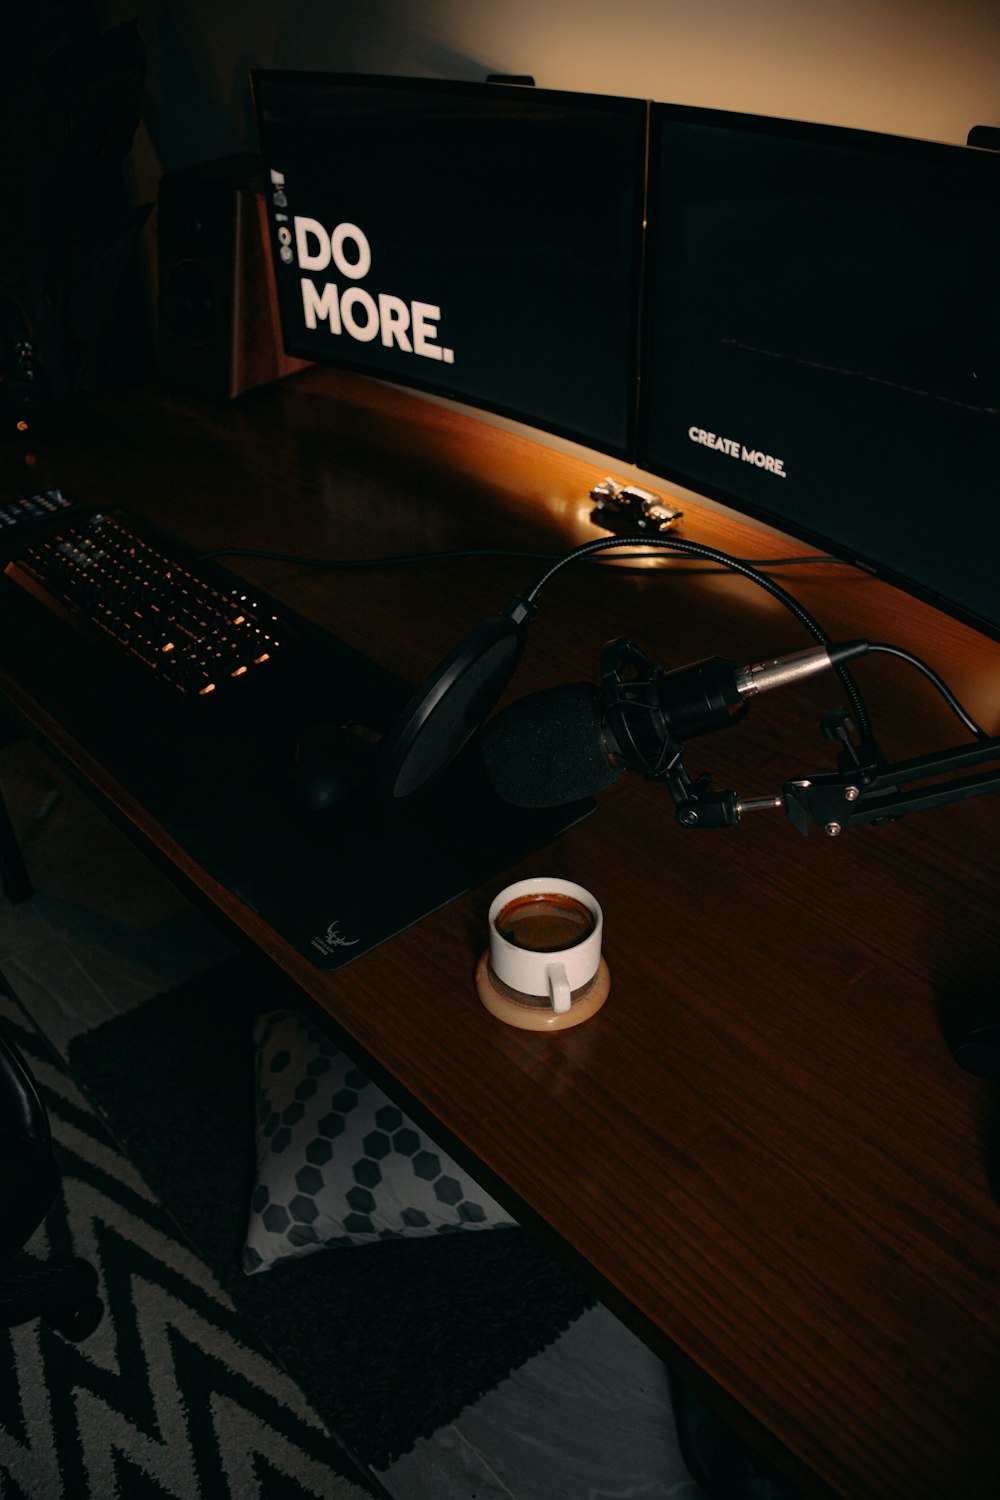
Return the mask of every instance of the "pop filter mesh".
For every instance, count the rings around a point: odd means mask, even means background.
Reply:
[[[461,674],[425,713],[400,761],[393,783],[393,794],[397,799],[410,795],[448,765],[478,728],[502,691],[520,653],[520,644],[514,637],[499,642],[468,664]]]

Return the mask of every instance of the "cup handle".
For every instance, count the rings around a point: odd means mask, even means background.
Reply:
[[[571,1004],[571,992],[564,964],[560,963],[547,965],[546,974],[549,991],[554,1012],[562,1014],[569,1011]]]

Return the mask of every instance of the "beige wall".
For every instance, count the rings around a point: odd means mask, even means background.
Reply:
[[[144,167],[168,169],[254,146],[246,77],[252,65],[481,78],[489,72],[530,73],[540,86],[611,93],[812,120],[963,144],[972,124],[1000,124],[1000,0],[280,0],[98,0],[105,22],[137,16],[150,58]]]
[[[1000,123],[1000,3],[996,0],[616,0],[498,0],[481,4],[444,0],[435,9],[456,50],[472,50],[513,70],[534,71],[538,84],[616,93],[961,142],[973,123]]]

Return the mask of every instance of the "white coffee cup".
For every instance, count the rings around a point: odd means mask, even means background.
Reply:
[[[556,1015],[570,1011],[573,994],[594,979],[601,962],[603,915],[599,903],[590,892],[575,883],[553,877],[537,877],[510,884],[492,902],[489,912],[489,964],[495,976],[512,990],[531,997],[547,997]]]

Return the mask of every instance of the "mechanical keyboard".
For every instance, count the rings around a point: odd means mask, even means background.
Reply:
[[[249,587],[185,552],[183,547],[123,510],[82,516],[26,548],[5,569],[6,575],[76,624],[93,627],[111,639],[176,696],[196,702],[212,699],[254,679],[288,648],[295,631],[266,606],[259,608]]]
[[[0,536],[27,526],[33,526],[77,508],[78,503],[57,489],[19,497],[13,501],[0,503]]]

